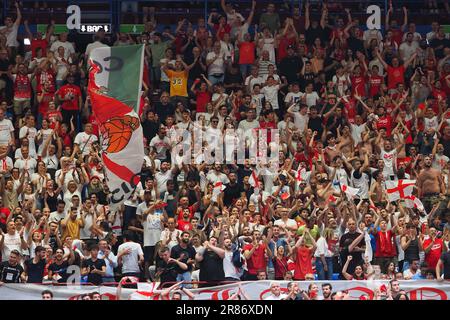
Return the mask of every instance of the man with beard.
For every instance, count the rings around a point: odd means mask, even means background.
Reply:
[[[44,272],[45,267],[47,263],[45,259],[46,253],[46,249],[40,245],[35,248],[35,254],[34,258],[31,258],[25,261],[25,271],[27,279],[27,283],[42,283]]]
[[[252,235],[252,243],[244,246],[243,250],[244,252],[244,256],[247,260],[248,272],[245,277],[247,281],[252,280],[258,280],[256,278],[258,270],[262,270],[266,271],[267,267],[267,262],[265,258],[266,253],[269,257],[273,256],[268,244],[267,238],[262,239],[260,230],[253,230]]]
[[[18,250],[13,250],[9,256],[9,260],[5,261],[0,264],[0,287],[5,283],[15,283],[24,282],[26,278],[25,277],[24,270],[19,263],[21,254]]]
[[[357,232],[357,227],[355,219],[348,219],[347,224],[348,232],[343,235],[340,239],[339,244],[339,248],[341,256],[341,263],[343,264],[347,259],[348,255],[352,256],[347,269],[349,274],[353,274],[354,270],[357,265],[363,265],[364,262],[361,253],[365,253],[365,242],[363,238],[353,249],[352,252],[349,252],[349,247],[355,239],[359,237],[362,233]]]
[[[418,196],[422,201],[425,208],[426,212],[430,212],[434,204],[438,203],[438,202],[444,198],[445,192],[445,187],[440,171],[436,169],[432,168],[432,161],[430,156],[426,156],[424,159],[424,167],[418,176],[417,182],[418,192]]]
[[[176,267],[178,273],[176,281],[182,281],[191,282],[191,275],[192,267],[195,263],[195,259],[196,251],[190,243],[190,232],[184,231],[181,235],[180,240],[178,245],[174,246],[171,250],[171,258],[175,259],[187,265],[187,270],[179,266]]]
[[[228,176],[230,183],[226,184],[226,188],[221,195],[223,198],[223,205],[228,207],[233,204],[235,200],[245,197],[245,191],[244,193],[242,184],[238,184],[237,181],[237,174],[234,172],[230,172]]]
[[[296,282],[289,282],[287,286],[288,292],[287,296],[283,299],[281,300],[308,300],[307,295],[305,291],[301,290]]]
[[[204,249],[200,251],[196,254],[196,260],[200,265],[200,272],[199,277],[200,281],[208,283],[200,285],[202,287],[216,285],[218,281],[223,281],[225,278],[223,263],[224,251],[217,247],[218,239],[212,236],[209,241],[204,241]]]
[[[331,298],[332,292],[332,285],[329,283],[323,283],[322,286],[323,297],[324,299],[322,300],[332,300]]]
[[[228,238],[224,240],[224,252],[223,267],[226,281],[240,281],[240,278],[243,274],[243,268],[238,268],[234,265],[233,260],[233,254],[234,252],[233,247],[233,243],[231,239]],[[223,250],[219,248],[218,250]],[[237,250],[241,250],[239,249],[234,249]],[[242,260],[242,256],[241,254],[241,258]]]
[[[64,251],[62,248],[58,248],[55,253],[55,256],[52,264],[48,268],[48,279],[58,283],[66,283],[69,275],[67,272],[68,267],[74,263],[75,259],[73,248],[71,244],[72,241],[70,239],[69,251],[70,249],[70,255],[68,259],[64,259]]]

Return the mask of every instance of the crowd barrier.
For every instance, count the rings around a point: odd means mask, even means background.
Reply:
[[[41,300],[41,291],[48,289],[52,291],[56,300],[78,300],[81,295],[94,292],[99,292],[103,300],[161,300],[160,283],[138,283],[136,289],[122,288],[118,299],[116,287],[105,285],[100,286],[80,285],[55,286],[51,285],[27,284],[5,284],[0,287],[0,300]],[[264,300],[270,293],[270,285],[272,281],[250,281],[248,282],[237,282],[205,288],[191,289],[195,296],[195,300],[228,300],[241,287],[250,300]],[[383,280],[367,281],[301,281],[297,282],[300,288],[304,290],[308,289],[309,284],[314,283],[319,286],[319,297],[321,296],[321,283],[330,283],[335,291],[347,290],[351,299],[358,300],[363,296],[373,299],[376,291],[389,286],[389,281]],[[411,300],[450,300],[450,281],[438,282],[434,280],[419,280],[417,281],[400,281],[400,288],[406,291]],[[287,281],[277,281],[281,286],[283,292],[287,291]]]

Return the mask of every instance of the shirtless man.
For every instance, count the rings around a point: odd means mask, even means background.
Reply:
[[[325,156],[325,161],[327,164],[331,164],[332,160],[337,156],[341,156],[340,145],[336,143],[336,138],[331,133],[327,138],[327,146],[324,150],[326,157]]]
[[[434,204],[435,204],[441,200],[445,199],[445,185],[443,179],[439,170],[432,168],[432,160],[430,156],[426,156],[424,159],[424,168],[419,174],[417,180],[418,194],[424,205],[426,211],[430,212]]]
[[[350,129],[348,126],[344,126],[342,130],[342,134],[340,137],[339,130],[341,128],[338,128],[338,140],[340,148],[339,148],[342,153],[345,157],[347,159],[351,158],[353,156],[354,152],[354,141],[352,137]]]
[[[384,190],[383,186],[384,184],[382,171],[378,170],[373,173],[374,182],[373,180],[371,185],[369,193],[370,197],[376,206],[380,205],[384,205],[384,194],[383,190]]]

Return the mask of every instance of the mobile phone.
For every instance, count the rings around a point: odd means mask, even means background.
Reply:
[[[24,45],[31,45],[31,42],[29,38],[24,38]]]

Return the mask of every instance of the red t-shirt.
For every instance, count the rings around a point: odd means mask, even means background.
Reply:
[[[178,224],[177,228],[182,231],[188,231],[192,230],[192,223],[191,225],[190,221],[180,220],[178,220]]]
[[[197,101],[196,108],[196,112],[205,112],[207,111],[206,106],[211,100],[211,96],[210,92],[206,91],[205,92],[197,91],[196,94],[196,103]]]
[[[376,248],[375,257],[392,257],[396,255],[396,253],[395,234],[390,230],[389,230],[385,232],[378,231],[375,237],[376,239]]]
[[[357,114],[356,103],[356,101],[352,98],[347,102],[343,100],[343,101],[345,112],[347,116],[348,121],[353,124],[355,123],[355,118]]]
[[[254,64],[255,60],[255,43],[253,42],[241,42],[239,45],[239,64]]]
[[[383,82],[383,77],[381,76],[370,76],[369,79],[369,97],[373,97],[378,94],[380,93],[381,86]]]
[[[386,129],[386,133],[388,137],[391,135],[392,125],[392,118],[389,116],[386,115],[382,117],[377,121],[377,129],[385,128]]]
[[[56,90],[56,85],[55,87],[56,79],[56,75],[53,71],[49,69],[50,70],[42,71],[36,74],[37,86],[37,92],[42,91],[42,87],[45,82],[49,82],[50,86],[49,91],[51,92],[55,92]]]
[[[394,89],[396,88],[398,83],[400,83],[404,84],[404,76],[405,68],[402,64],[401,66],[397,67],[388,66],[387,70],[388,80],[388,89]]]
[[[285,255],[282,259],[275,258],[274,257],[273,262],[275,273],[275,279],[284,279],[284,274],[287,270],[288,272],[288,259]]]
[[[36,57],[36,50],[37,48],[41,48],[42,50],[42,55],[44,58],[47,54],[48,41],[45,39],[33,39],[31,42],[32,59]]]
[[[81,92],[80,87],[72,84],[66,84],[59,89],[57,93],[60,96],[64,98],[65,97],[69,94],[73,94],[73,99],[67,101],[63,101],[61,108],[65,110],[79,110],[79,97],[81,97]]]
[[[231,31],[231,26],[228,24],[225,25],[219,33],[219,28],[220,28],[219,24],[215,24],[214,27],[215,32],[216,30],[216,37],[222,41],[225,33],[230,33]]]
[[[398,46],[402,43],[403,33],[400,29],[391,29],[392,33],[393,33],[392,40],[395,41]]]
[[[287,50],[288,46],[293,45],[295,45],[296,41],[295,37],[293,37],[289,38],[285,36],[281,38],[278,47],[278,51],[277,62],[280,62],[283,58],[287,56]]]
[[[44,117],[48,119],[50,123],[49,126],[51,129],[55,129],[56,125],[59,121],[59,119],[62,119],[62,115],[60,111],[54,110],[56,111],[47,111]]]
[[[305,280],[306,273],[307,274],[313,274],[312,263],[311,259],[312,261],[313,250],[304,246],[301,247],[296,249],[297,250],[296,254],[295,267],[294,276],[294,280]]]
[[[352,89],[352,94],[353,96],[356,92],[358,96],[365,97],[366,95],[366,87],[365,89],[366,81],[366,77],[363,75],[360,75],[356,76],[352,76],[350,77]]]
[[[3,207],[1,208],[0,209],[0,223],[4,224],[5,226],[6,222],[6,221],[11,212],[10,211],[8,208],[4,207]]]
[[[252,256],[248,259],[247,258],[247,263],[248,273],[252,275],[256,275],[259,270],[265,270],[267,266],[267,263],[265,257],[265,252],[266,248],[265,244],[260,244],[258,248],[253,252]],[[253,244],[248,244],[243,247],[244,252],[252,250],[253,246]]]
[[[53,102],[54,94],[55,93],[47,92],[43,94],[43,98],[38,107],[38,112],[42,115],[46,115],[48,110],[49,104],[52,100]],[[39,95],[41,94],[40,92]]]
[[[435,269],[438,262],[443,251],[444,245],[443,240],[438,238],[436,238],[429,252],[425,254],[425,261],[427,262],[429,269],[430,267],[433,271]],[[431,244],[432,240],[431,238],[424,240],[423,247],[425,248],[429,246]]]

